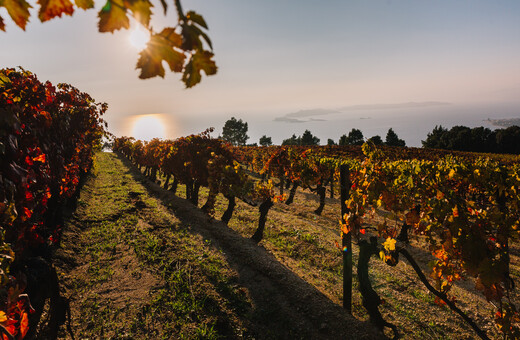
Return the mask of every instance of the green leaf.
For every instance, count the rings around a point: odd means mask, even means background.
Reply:
[[[98,25],[99,31],[102,32],[112,32],[112,33],[116,30],[123,28],[127,29],[130,27],[129,20],[126,14],[126,8],[124,7],[123,0],[108,0],[104,7],[101,10],[98,15],[100,19]]]
[[[3,5],[6,9],[9,15],[12,19],[18,26],[24,30],[26,25],[29,20],[30,15],[29,8],[33,8],[30,4],[24,0],[4,0]]]
[[[147,0],[125,0],[124,3],[126,8],[130,9],[132,11],[134,18],[138,21],[145,27],[149,27],[150,18],[152,13],[151,8],[153,6],[151,2]]]
[[[164,77],[165,71],[162,65],[163,60],[167,62],[172,72],[181,72],[183,68],[185,58],[184,54],[174,50],[172,42],[166,39],[160,34],[155,34],[150,39],[146,48],[140,52],[140,56],[136,68],[141,69],[140,78],[145,79],[157,76]]]
[[[204,71],[206,75],[214,75],[217,71],[217,67],[215,63],[212,59],[214,55],[208,51],[198,51],[194,54],[193,54],[188,64],[186,65],[184,74],[182,79],[188,89],[192,87],[201,81],[201,71]]]
[[[208,29],[208,27],[203,17],[195,12],[194,11],[190,11],[186,14],[186,18],[191,21],[192,21],[205,28],[206,29]]]
[[[38,0],[37,2],[40,6],[39,14],[38,15],[40,20],[43,22],[47,21],[55,17],[60,17],[64,14],[71,16],[74,11],[73,3],[68,0]]]
[[[92,0],[75,0],[75,3],[77,7],[85,10],[89,9],[94,7],[94,1]]]

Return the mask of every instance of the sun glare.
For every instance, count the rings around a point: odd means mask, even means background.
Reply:
[[[150,39],[150,35],[149,31],[145,30],[141,25],[136,25],[136,27],[130,33],[129,37],[129,41],[131,45],[140,50],[144,49]]]
[[[165,126],[162,119],[160,114],[150,114],[148,115],[141,115],[136,118],[133,127],[132,136],[137,139],[144,140],[150,140],[154,138],[165,138]]]

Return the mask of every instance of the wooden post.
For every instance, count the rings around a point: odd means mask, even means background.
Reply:
[[[342,233],[343,266],[343,306],[351,315],[352,311],[352,238],[351,233],[346,234]],[[341,210],[341,219],[345,224],[344,215],[348,213],[346,202],[348,198],[351,185],[349,177],[349,170],[347,165],[342,164],[340,167],[340,188]]]

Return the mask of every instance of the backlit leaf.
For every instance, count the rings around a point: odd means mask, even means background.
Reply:
[[[29,20],[30,15],[29,8],[33,8],[30,4],[24,0],[4,0],[3,5],[12,19],[18,26],[24,30],[26,25]]]
[[[157,76],[164,77],[165,72],[161,62],[166,60],[172,72],[181,72],[183,68],[185,55],[173,49],[172,43],[159,34],[155,34],[150,39],[145,49],[140,52],[140,56],[136,68],[141,69],[140,79],[145,79]]]
[[[72,15],[74,11],[73,4],[68,0],[39,0],[37,2],[40,6],[39,14],[38,15],[40,20],[43,22],[47,21],[55,17],[60,17],[63,15],[61,14]]]
[[[92,0],[75,0],[75,3],[78,8],[85,9],[83,10],[89,9],[94,7],[94,1]]]
[[[203,71],[208,75],[214,75],[217,71],[217,67],[215,63],[211,58],[213,57],[213,53],[206,51],[199,51],[194,54],[189,62],[186,66],[185,71],[183,76],[183,80],[187,88],[192,87],[201,81],[201,71]]]
[[[124,28],[127,29],[130,27],[129,20],[126,14],[126,8],[124,7],[123,0],[108,0],[104,7],[101,10],[98,15],[99,19],[98,27],[100,32],[112,32],[112,33],[116,30]]]
[[[146,0],[125,0],[124,3],[125,7],[131,10],[135,19],[141,23],[145,27],[149,27],[150,18],[152,13],[151,8],[153,6],[150,1]]]
[[[192,21],[205,28],[208,29],[208,27],[203,17],[195,12],[193,11],[189,11],[186,15],[186,17],[187,19]]]

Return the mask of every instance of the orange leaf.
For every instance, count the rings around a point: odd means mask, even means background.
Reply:
[[[22,316],[22,318],[20,322],[20,330],[21,336],[23,339],[26,335],[29,329],[29,322],[28,315],[25,311]]]
[[[33,161],[37,161],[43,163],[47,162],[46,161],[46,157],[45,154],[41,154],[38,156],[33,158]]]
[[[47,21],[55,17],[61,17],[63,13],[69,16],[73,14],[74,10],[73,4],[68,0],[37,0],[40,5],[39,15],[39,19],[43,22]]]

